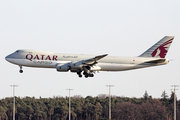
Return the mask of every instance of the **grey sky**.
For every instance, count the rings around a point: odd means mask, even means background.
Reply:
[[[16,95],[22,97],[28,96],[43,97],[64,96],[68,95],[68,88],[74,89],[71,93],[71,95],[81,95],[85,97],[89,95],[96,96],[99,94],[108,94],[108,89],[105,85],[110,84],[115,85],[112,89],[112,95],[131,97],[142,97],[146,89],[151,97],[159,98],[165,89],[169,96],[171,92],[171,85],[176,84],[180,85],[180,79],[179,75],[180,67],[180,57],[179,53],[180,35],[180,0],[160,0],[156,1],[130,0],[126,1],[122,0],[69,0],[70,1],[56,0],[51,1],[45,0],[33,0],[29,1],[21,0],[0,0],[0,37],[1,45],[0,49],[1,67],[0,71],[1,75],[1,82],[0,87],[1,91],[0,98],[3,98],[12,96],[12,89],[9,85],[16,84],[20,86],[16,90]],[[5,61],[4,57],[18,49],[31,49],[40,50],[58,53],[65,53],[88,54],[97,55],[107,53],[111,56],[138,56],[166,35],[175,36],[174,41],[168,53],[167,58],[174,59],[168,65],[129,71],[121,72],[101,72],[96,74],[94,78],[78,78],[76,74],[70,73],[60,73],[53,69],[30,68],[24,67],[24,73],[20,75],[18,66],[9,63]],[[177,93],[177,96],[180,97],[180,89]]]

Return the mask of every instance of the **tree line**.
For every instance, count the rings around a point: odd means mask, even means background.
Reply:
[[[112,112],[111,115],[113,120],[173,120],[174,109],[173,105],[174,101],[174,95],[173,91],[170,96],[170,98],[164,90],[162,94],[160,99],[152,98],[153,97],[148,95],[147,90],[141,98],[137,98],[121,97],[113,96],[111,99]],[[69,97],[62,97],[44,98],[24,97],[25,98],[16,97],[16,103],[15,111],[16,120],[69,120],[69,113],[68,109],[69,103]],[[71,97],[71,120],[108,120],[109,116],[109,99],[107,95],[101,94],[96,97],[88,96],[84,98],[78,95]],[[13,97],[8,97],[0,100],[0,120],[12,120],[13,116]],[[177,120],[180,120],[180,99],[177,102]]]

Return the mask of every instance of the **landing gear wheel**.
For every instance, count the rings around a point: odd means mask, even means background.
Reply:
[[[86,75],[88,73],[84,72],[83,71],[83,75]]]
[[[20,68],[19,72],[22,73],[23,73],[22,66],[19,66]]]
[[[94,77],[94,74],[89,74],[89,77]]]
[[[79,75],[80,79],[82,76],[83,75]]]
[[[19,70],[20,73],[23,73],[23,70]]]
[[[87,74],[86,73],[85,78],[88,78],[90,76]]]
[[[78,71],[77,73],[80,78],[82,77],[81,71]]]

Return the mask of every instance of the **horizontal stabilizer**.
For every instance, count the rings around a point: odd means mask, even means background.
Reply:
[[[153,60],[145,62],[146,63],[152,63],[157,64],[158,63],[162,63],[166,61],[166,59],[160,59],[156,60]]]

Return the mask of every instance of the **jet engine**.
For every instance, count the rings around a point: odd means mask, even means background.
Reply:
[[[60,63],[56,65],[56,70],[60,72],[66,72],[70,70],[70,63],[60,64]]]
[[[82,61],[80,61],[78,62],[63,63],[60,63],[56,65],[56,67],[57,71],[62,72],[66,72],[70,70],[72,71],[70,72],[76,72],[80,70],[82,70],[83,66],[83,65]]]
[[[56,70],[59,72],[68,72],[70,70],[71,72],[75,72],[80,76],[78,77],[82,77],[81,71],[82,73],[83,71],[83,75],[87,78],[88,77],[92,77],[94,76],[93,71],[98,71],[102,68],[100,67],[95,65],[93,66],[88,65],[83,62],[85,61],[71,61],[73,62],[65,63],[58,63],[56,66]]]
[[[77,72],[78,70],[82,70],[83,66],[84,65],[82,61],[74,62],[74,61],[70,63],[70,67],[72,72]]]

